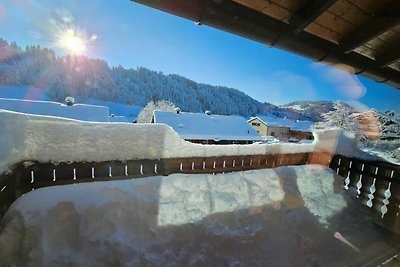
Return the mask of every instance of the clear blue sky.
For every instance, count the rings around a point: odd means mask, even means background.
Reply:
[[[91,57],[107,60],[110,65],[121,65],[127,68],[134,68],[141,66],[166,73],[176,73],[198,82],[232,87],[240,90],[260,101],[281,104],[297,100],[342,100],[366,107],[373,107],[381,110],[398,109],[400,100],[400,90],[360,77],[356,77],[327,66],[315,63],[307,59],[205,26],[196,26],[193,22],[125,0],[92,0],[88,1],[76,0],[12,0],[8,1],[0,1],[0,37],[10,42],[15,40],[22,48],[29,44],[38,44],[55,49],[60,55],[65,53],[54,44],[56,40],[54,23],[66,17],[70,23],[88,36],[96,35],[98,39],[90,42],[90,46],[86,54]]]

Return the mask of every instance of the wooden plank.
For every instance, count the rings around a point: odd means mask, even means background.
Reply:
[[[317,36],[328,41],[335,43],[338,43],[334,40],[338,40],[342,37],[338,33],[322,25],[315,21],[314,22],[307,26],[304,30],[305,31],[312,34]]]
[[[381,35],[390,29],[396,26],[400,23],[400,17],[388,16],[376,16],[369,19],[369,20],[357,29],[352,32],[344,37],[340,42],[340,49],[348,53],[367,42]]]
[[[398,62],[395,62],[389,65],[390,68],[400,71],[400,61],[396,61]]]
[[[289,24],[293,29],[293,33],[299,33],[302,31],[317,18],[332,6],[337,0],[308,0],[295,12],[289,20]]]
[[[335,15],[358,27],[360,26],[368,20],[370,16],[351,2],[352,1],[342,0],[338,0],[328,11]]]
[[[392,43],[392,49],[387,49],[377,55],[376,58],[377,63],[382,67],[385,67],[394,63],[398,62],[400,58],[400,39]]]
[[[236,2],[250,8],[274,18],[287,23],[288,22],[288,18],[291,17],[292,13],[291,11],[275,3],[276,2],[261,0],[233,0]]]
[[[337,33],[338,35],[338,39],[333,40],[335,41],[339,41],[342,37],[347,35],[355,29],[357,27],[353,24],[347,21],[338,16],[336,16],[330,12],[325,12],[314,21],[333,31]]]
[[[362,10],[366,13],[370,15],[375,15],[380,14],[387,9],[387,6],[393,3],[398,0],[381,0],[377,1],[373,0],[352,0],[348,2],[350,2]]]
[[[271,2],[284,8],[292,12],[296,12],[300,7],[303,4],[301,3],[305,0],[300,1],[286,0],[270,0]]]

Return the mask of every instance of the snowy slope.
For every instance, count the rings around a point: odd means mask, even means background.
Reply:
[[[192,175],[176,174],[165,177],[152,177],[144,179],[81,184],[44,188],[25,194],[14,203],[1,221],[0,244],[0,266],[220,266],[344,266],[364,256],[373,258],[391,248],[388,239],[392,234],[376,226],[359,206],[354,197],[350,197],[343,191],[341,179],[329,169],[314,165],[309,165],[214,175]]]
[[[323,121],[323,117],[321,115],[330,111],[333,110],[333,102],[331,101],[297,101],[290,103],[281,106],[279,107],[285,109],[288,111],[295,111],[302,114],[303,115],[310,118],[314,121]]]

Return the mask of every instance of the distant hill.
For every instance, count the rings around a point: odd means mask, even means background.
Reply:
[[[296,101],[280,106],[280,107],[287,110],[291,110],[301,114],[304,116],[309,117],[311,120],[316,121],[323,121],[323,119],[322,114],[326,113],[332,110],[333,110],[333,102],[331,101]]]

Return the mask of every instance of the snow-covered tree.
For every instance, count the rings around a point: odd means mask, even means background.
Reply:
[[[354,110],[349,106],[339,101],[336,101],[333,106],[334,110],[333,110],[321,115],[324,119],[324,121],[315,124],[315,129],[329,129],[338,127],[343,129],[349,132],[355,133],[357,138],[361,138],[363,135],[363,131],[361,126],[357,118],[357,113],[354,113]]]
[[[362,124],[365,132],[374,133],[379,137],[387,137],[400,136],[400,123],[396,122],[395,112],[389,112],[381,113],[374,109],[372,109],[361,113],[357,115],[358,119]]]
[[[173,103],[169,101],[162,100],[160,101],[150,101],[143,109],[138,116],[137,121],[139,123],[150,123],[153,115],[153,112],[156,110],[165,111],[169,111],[173,112],[174,111],[176,107]]]

